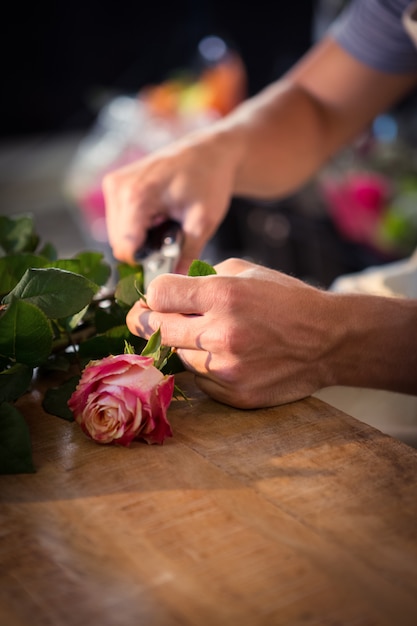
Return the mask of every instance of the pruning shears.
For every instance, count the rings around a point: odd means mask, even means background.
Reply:
[[[174,270],[180,255],[183,241],[183,231],[179,222],[172,220],[167,220],[148,231],[147,238],[142,248],[136,254],[136,260],[143,266],[143,271],[144,289],[145,293],[150,282],[157,276],[164,273],[169,273]]]

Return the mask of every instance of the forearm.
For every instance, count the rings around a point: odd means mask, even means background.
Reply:
[[[329,294],[327,305],[327,323],[333,336],[327,353],[324,358],[326,386],[339,385],[385,389],[404,393],[417,394],[417,300],[346,294]]]
[[[284,77],[244,103],[217,125],[217,131],[210,138],[218,150],[228,154],[235,170],[234,194],[262,197],[276,197],[293,191],[308,180],[328,159],[365,129],[378,113],[385,110],[409,91],[417,79],[413,75],[386,75],[364,66],[348,55],[333,40],[327,40],[318,46]]]
[[[293,191],[309,179],[327,159],[334,150],[327,127],[328,123],[326,113],[320,106],[306,91],[289,82],[283,81],[268,88],[258,96],[243,105],[223,123],[221,141],[233,143],[235,149],[229,152],[236,154],[238,159],[235,173],[234,190],[235,195],[262,197],[273,197],[285,195]]]

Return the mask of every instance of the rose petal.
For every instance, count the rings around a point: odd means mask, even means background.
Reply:
[[[165,376],[154,366],[152,357],[144,357],[140,355],[117,355],[90,362],[86,367],[78,384],[68,403],[77,423],[88,436],[101,443],[117,443],[128,446],[134,439],[143,439],[149,443],[162,443],[166,437],[173,435],[166,414],[172,398],[174,387],[174,376]]]

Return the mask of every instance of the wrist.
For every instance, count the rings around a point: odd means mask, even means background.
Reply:
[[[323,376],[326,386],[339,385],[385,389],[407,393],[417,393],[417,301],[360,294],[338,294],[326,293],[326,317],[329,330],[328,350],[323,361]]]
[[[238,192],[238,180],[239,172],[244,162],[247,148],[244,129],[241,125],[234,122],[231,116],[220,120],[201,135],[201,139],[205,147],[211,151],[214,156],[217,167],[221,163],[223,167],[230,172],[233,188],[233,193]]]

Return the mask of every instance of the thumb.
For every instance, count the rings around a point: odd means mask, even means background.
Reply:
[[[181,255],[178,261],[175,271],[179,274],[188,274],[189,269],[191,264],[194,260],[199,259],[204,243],[199,243],[201,242],[197,239],[190,236],[184,236],[184,240],[181,252]]]
[[[102,186],[105,203],[107,238],[113,254],[116,259],[132,264],[135,263],[135,253],[143,244],[146,236],[147,218],[138,211],[136,204],[132,201],[127,202],[122,193],[122,186],[117,172],[107,175],[103,180]]]
[[[202,251],[206,244],[214,234],[217,225],[209,218],[210,213],[207,208],[198,202],[188,209],[184,217],[183,224],[184,239],[180,258],[176,269],[177,273],[187,274],[191,264],[194,260],[199,259]]]

